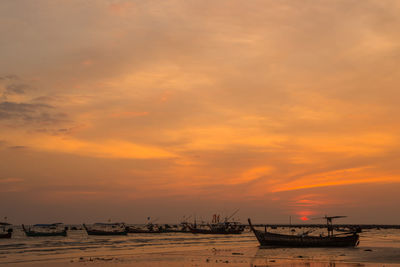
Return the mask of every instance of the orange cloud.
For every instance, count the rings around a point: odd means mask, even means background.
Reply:
[[[386,152],[389,148],[398,145],[398,138],[392,133],[368,132],[370,133],[354,134],[349,134],[342,136],[332,136],[330,134],[319,136],[314,135],[298,137],[297,139],[297,143],[308,150],[325,152],[336,153],[343,153],[351,155],[357,154],[360,155],[378,155]]]
[[[239,176],[241,177],[234,178],[229,180],[229,183],[236,184],[238,184],[248,182],[256,179],[262,176],[268,175],[274,168],[270,166],[257,166],[259,167],[254,167],[246,170]]]
[[[277,192],[288,191],[305,189],[332,186],[348,185],[355,184],[381,183],[400,182],[400,177],[394,176],[396,177],[383,177],[379,178],[361,179],[353,179],[338,181],[325,182],[317,183],[313,183],[312,180],[307,182],[309,183],[308,184],[304,184],[304,181],[298,182],[300,181],[296,181],[285,186],[278,187],[271,192]],[[297,186],[294,184],[298,184]],[[303,185],[299,185],[299,184],[303,184]]]
[[[13,141],[16,143],[25,143],[29,148],[40,151],[49,151],[74,154],[84,156],[104,158],[133,158],[142,159],[165,158],[172,158],[177,157],[175,154],[164,149],[155,146],[136,144],[128,141],[120,140],[98,140],[97,142],[77,139],[69,136],[47,136],[40,134],[31,134],[28,139],[26,136],[15,136]]]
[[[19,183],[24,181],[24,179],[18,178],[0,178],[0,184],[16,183]]]
[[[81,62],[82,65],[87,67],[93,65],[93,61],[91,59],[87,59]]]
[[[111,3],[108,7],[109,12],[114,15],[121,16],[122,16],[126,15],[131,8],[134,7],[134,3],[129,1],[125,1],[123,2],[115,3]]]
[[[131,112],[125,111],[127,112],[119,112],[111,114],[110,116],[114,118],[127,118],[140,117],[145,116],[149,114],[149,112]]]

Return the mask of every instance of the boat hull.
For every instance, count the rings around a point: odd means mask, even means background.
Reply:
[[[59,236],[63,236],[63,237],[67,236],[67,232],[66,231],[58,232],[50,232],[52,233],[41,232],[25,231],[26,236],[31,237],[42,237]]]
[[[218,231],[214,230],[204,229],[200,229],[192,228],[190,231],[191,233],[196,234],[223,234],[227,235],[232,234],[240,234],[244,231],[242,230],[225,230],[227,231],[221,230]]]
[[[251,221],[249,220],[250,227],[262,247],[270,246],[279,247],[356,247],[359,242],[359,235],[355,233],[343,236],[326,236],[328,237],[309,236],[287,235],[264,232],[257,230],[251,225]]]
[[[62,230],[58,231],[44,232],[38,231],[34,231],[29,228],[27,229],[23,224],[22,226],[23,230],[27,237],[44,237],[59,236],[63,236],[63,237],[67,236],[67,228],[65,228]]]
[[[172,229],[153,230],[152,230],[136,228],[128,227],[126,229],[127,233],[134,233],[151,234],[169,233],[188,233],[189,231],[180,230]]]
[[[108,236],[123,235],[127,235],[127,232],[126,231],[122,232],[112,232],[104,231],[90,230],[86,230],[88,235],[106,236]]]
[[[353,247],[357,246],[359,241],[359,237],[357,234],[349,236],[339,237],[336,236],[332,237],[324,237],[302,236],[297,236],[281,235],[261,232],[256,229],[254,233],[261,246],[291,247]]]
[[[125,228],[123,231],[108,231],[104,230],[92,229],[88,228],[85,224],[83,224],[84,228],[86,231],[88,235],[105,236],[113,236],[117,235],[118,236],[123,235],[127,235],[127,232]]]
[[[203,228],[198,228],[189,226],[190,232],[194,234],[220,234],[224,235],[237,234],[241,234],[244,230],[244,226],[238,226],[240,225],[232,226],[228,224],[219,224],[217,225],[208,225],[209,229]]]
[[[0,238],[11,238],[12,234],[11,232],[6,232],[8,233],[0,233]]]

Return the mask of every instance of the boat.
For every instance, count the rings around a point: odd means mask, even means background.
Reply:
[[[96,223],[88,227],[86,224],[82,224],[85,229],[88,235],[99,235],[103,236],[114,235],[127,235],[128,231],[127,233],[126,227],[124,223]]]
[[[190,232],[194,234],[241,234],[244,230],[245,226],[235,222],[226,222],[222,223],[216,223],[203,225],[199,227],[195,225],[194,226],[190,225],[189,226]]]
[[[321,236],[312,236],[305,233],[298,235],[290,235],[267,232],[266,227],[264,231],[257,230],[252,224],[251,220],[249,218],[248,220],[250,227],[259,242],[261,247],[330,247],[354,247],[358,246],[359,242],[359,236],[357,231],[352,230],[347,232],[343,232],[338,234],[334,234],[334,228],[332,224],[332,219],[346,217],[344,216],[332,216],[330,217],[326,216],[322,218],[327,219],[328,236],[319,235]]]
[[[126,226],[126,231],[129,233],[160,233],[160,231],[156,225],[151,224],[147,224],[143,226],[135,226],[129,225],[131,226]]]
[[[126,231],[129,233],[147,233],[151,234],[158,233],[176,233],[189,232],[188,228],[186,227],[186,223],[180,223],[179,225],[159,224],[155,224],[155,222],[160,218],[157,218],[153,220],[152,221],[150,217],[147,217],[147,222],[143,225],[132,225],[126,226]]]
[[[143,226],[126,226],[126,231],[129,233],[165,233],[180,232],[179,230],[172,227],[167,224],[163,225],[151,224],[147,224]]]
[[[22,223],[22,228],[26,235],[26,236],[31,237],[38,237],[59,236],[64,236],[64,238],[67,234],[68,227],[65,227],[64,224],[60,223],[55,223],[51,224],[37,224],[27,227],[23,224]]]
[[[2,222],[0,222],[0,238],[11,238],[13,230],[14,229],[10,228],[11,224]]]
[[[190,230],[191,233],[198,234],[240,234],[244,231],[245,227],[246,226],[239,223],[240,222],[232,221],[228,221],[240,210],[236,210],[231,216],[225,218],[223,222],[220,222],[220,216],[216,214],[213,215],[213,218],[212,223],[202,224],[198,226],[196,222],[192,225],[187,225]]]

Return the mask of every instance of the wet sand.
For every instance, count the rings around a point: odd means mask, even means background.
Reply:
[[[130,257],[115,259],[116,265],[129,266],[249,266],[253,267],[258,266],[322,266],[396,266],[400,266],[400,255],[398,250],[394,251],[381,250],[371,251],[352,249],[347,250],[335,249],[326,254],[326,249],[268,249],[248,248],[246,249],[215,249],[199,251],[193,251],[182,253],[173,253],[142,255],[139,257]],[[107,261],[112,262],[111,258],[107,259],[92,259],[92,261]],[[82,259],[86,261],[91,259]]]
[[[304,249],[288,248],[275,248],[261,249],[257,247],[250,248],[220,249],[215,248],[199,250],[156,253],[148,253],[133,255],[114,255],[77,257],[51,260],[42,260],[7,264],[7,266],[27,266],[31,267],[48,266],[64,267],[71,266],[115,266],[126,267],[130,266],[134,267],[139,266],[149,267],[164,266],[196,266],[200,267],[225,266],[251,267],[282,266],[307,266],[311,267],[340,266],[385,266],[400,267],[400,249],[376,248],[319,249],[317,248]]]
[[[255,267],[278,266],[308,266],[313,267],[336,266],[387,266],[400,267],[400,230],[387,230],[383,231],[371,231],[362,234],[360,246],[355,248],[260,248],[252,233],[246,233],[236,236],[199,235],[183,234],[148,235],[140,234],[121,237],[90,237],[81,232],[71,232],[67,238],[28,238],[18,234],[13,239],[0,241],[0,266],[32,267],[47,266],[65,267],[92,266],[116,266],[125,267],[147,266],[151,267],[162,266],[196,266],[200,267],[223,266]]]

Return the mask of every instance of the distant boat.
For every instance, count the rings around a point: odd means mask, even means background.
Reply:
[[[195,223],[192,225],[188,225],[189,228],[192,233],[197,234],[240,234],[244,231],[245,227],[245,225],[243,225],[235,221],[230,221],[230,219],[240,210],[236,210],[231,216],[225,218],[223,222],[220,222],[220,216],[216,214],[213,215],[213,218],[212,223],[203,224],[199,226]]]
[[[177,225],[171,226],[167,224],[162,225],[154,224],[147,224],[143,226],[126,226],[126,231],[129,233],[175,233],[179,233],[190,232],[182,225]]]
[[[101,236],[108,235],[127,235],[128,231],[127,233],[126,227],[124,223],[96,223],[88,227],[86,224],[82,224],[85,229],[88,235],[103,235]]]
[[[328,217],[326,216],[323,218],[327,220],[328,236],[312,236],[307,234],[295,235],[289,235],[273,233],[265,231],[256,230],[252,224],[250,219],[248,219],[249,224],[251,229],[254,233],[261,246],[291,247],[356,247],[359,243],[359,236],[356,231],[346,232],[345,233],[333,234],[333,230],[332,219],[337,218],[346,217],[344,216],[338,216]]]
[[[67,234],[67,229],[69,229],[63,225],[65,224],[59,223],[55,223],[53,224],[36,224],[29,227],[27,227],[23,224],[22,223],[22,228],[25,233],[28,237],[39,237],[58,236],[64,236],[64,238]]]
[[[126,226],[126,231],[129,233],[164,233],[168,232],[168,229],[161,226],[154,224],[150,223],[143,226]]]
[[[199,227],[200,226],[195,226],[189,225],[189,226],[191,233],[198,234],[241,234],[244,230],[245,226],[237,223],[227,222],[223,223],[216,223],[203,225]]]
[[[126,231],[129,233],[147,233],[151,234],[162,233],[176,233],[189,232],[188,228],[186,227],[186,223],[181,223],[178,225],[161,224],[157,224],[155,223],[160,218],[153,219],[152,221],[150,217],[147,217],[147,220],[146,224],[142,225],[132,225],[126,226]]]
[[[11,238],[13,230],[14,229],[10,228],[11,224],[3,222],[0,222],[0,238]]]

